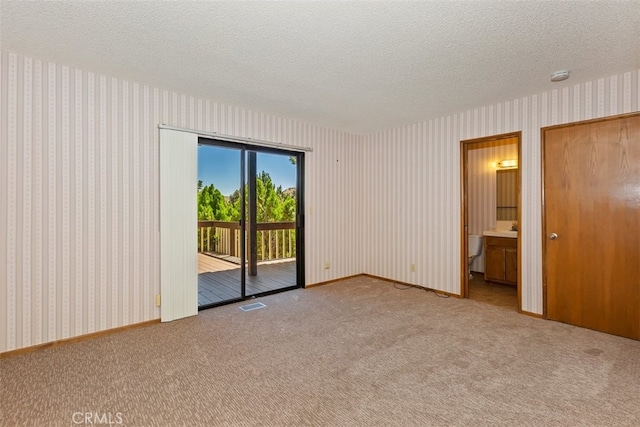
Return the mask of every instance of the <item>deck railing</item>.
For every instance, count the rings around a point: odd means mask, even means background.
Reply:
[[[280,222],[278,223],[258,223],[256,228],[257,238],[257,260],[261,261],[294,258],[296,254],[295,222]],[[198,251],[240,258],[240,227],[239,222],[213,221],[198,221]],[[248,249],[248,242],[244,247]]]

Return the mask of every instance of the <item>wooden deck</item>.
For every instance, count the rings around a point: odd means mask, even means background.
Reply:
[[[200,253],[198,253],[198,305],[202,306],[222,302],[227,300],[240,298],[240,265]],[[246,296],[279,289],[296,285],[296,260],[287,260],[263,262],[258,264],[258,276],[246,276]]]

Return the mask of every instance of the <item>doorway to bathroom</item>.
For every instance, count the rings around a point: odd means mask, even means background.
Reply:
[[[461,217],[461,296],[494,305],[521,311],[521,244],[519,236],[520,214],[520,190],[521,174],[518,165],[521,159],[521,131],[498,135],[461,141],[461,192],[462,196]]]

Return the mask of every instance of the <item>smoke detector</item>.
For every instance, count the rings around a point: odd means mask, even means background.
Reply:
[[[553,82],[557,82],[565,80],[569,78],[570,71],[568,70],[561,70],[555,72],[551,74],[551,76],[550,80]]]

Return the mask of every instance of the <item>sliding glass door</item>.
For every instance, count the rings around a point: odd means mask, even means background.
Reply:
[[[199,307],[204,308],[303,286],[304,269],[301,260],[303,230],[301,222],[302,202],[300,191],[302,179],[303,154],[272,150],[208,139],[200,138],[198,157],[198,215]]]

